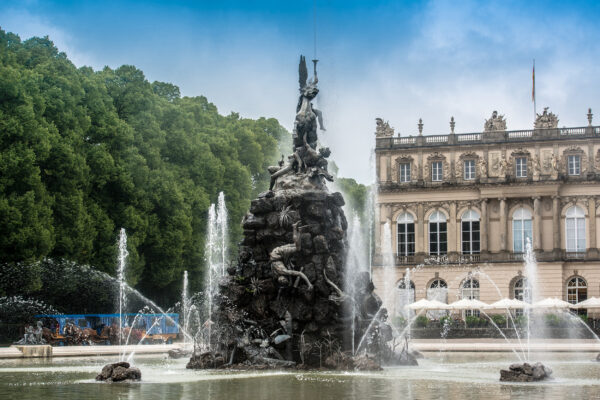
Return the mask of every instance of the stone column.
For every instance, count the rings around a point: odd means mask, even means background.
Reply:
[[[485,198],[481,200],[481,209],[480,232],[480,247],[481,253],[487,253],[488,249],[488,222],[487,207],[487,203],[488,199]]]
[[[539,196],[533,197],[534,209],[534,220],[533,239],[533,243],[532,243],[534,251],[542,251],[542,220],[541,199]]]
[[[593,256],[597,256],[597,252],[598,252],[597,248],[596,239],[596,203],[595,198],[591,197],[588,202],[589,225],[589,229],[590,235],[589,234],[590,241],[588,246],[590,253],[593,253]]]
[[[552,196],[553,204],[552,202],[553,225],[553,250],[557,255],[560,251],[561,247],[561,235],[560,212],[560,202],[559,196]]]
[[[381,172],[380,163],[381,155],[377,154],[376,155],[376,160],[375,158],[376,166],[376,172],[377,182],[379,182],[382,180],[381,177]]]
[[[386,158],[386,181],[388,182],[392,181],[391,170],[391,155],[388,155]]]
[[[375,253],[380,255],[381,251],[381,232],[383,225],[381,218],[382,212],[382,208],[381,204],[377,204],[376,206],[375,213],[375,227],[374,231],[375,239],[374,237],[375,245]]]
[[[506,198],[499,198],[500,204],[500,252],[506,252],[507,250],[507,211],[507,205]]]
[[[449,255],[459,252],[458,249],[460,247],[459,242],[460,238],[460,234],[457,235],[458,228],[457,219],[457,205],[455,202],[451,202],[449,208],[449,218],[447,226],[447,249]]]
[[[417,207],[417,222],[415,236],[416,241],[415,246],[416,246],[415,251],[418,254],[422,254],[426,252],[424,233],[424,209],[423,204],[419,203]]]

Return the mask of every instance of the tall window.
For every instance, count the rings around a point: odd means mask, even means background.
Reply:
[[[465,160],[464,163],[464,180],[474,180],[476,175],[475,174],[475,160]]]
[[[429,218],[429,255],[443,255],[447,254],[447,224],[445,215],[439,211],[434,211]]]
[[[513,289],[513,295],[514,299],[520,300],[522,301],[531,302],[531,294],[529,286],[526,278],[519,278],[515,283]]]
[[[479,214],[473,210],[467,210],[462,216],[461,220],[462,232],[462,254],[480,254],[480,221]]]
[[[443,173],[442,167],[443,163],[442,161],[433,161],[431,165],[432,181],[436,182],[441,181],[442,181]]]
[[[415,228],[414,219],[411,214],[407,213],[403,213],[398,217],[397,222],[398,256],[410,256],[415,254]]]
[[[567,301],[570,303],[575,304],[579,302],[583,301],[587,299],[587,283],[583,278],[579,277],[572,277],[567,283]]]
[[[568,175],[580,175],[580,173],[581,167],[580,169],[581,162],[580,155],[569,155],[568,158]]]
[[[410,182],[411,178],[411,167],[410,163],[401,163],[400,166],[400,182]]]
[[[408,309],[405,307],[415,301],[415,287],[414,283],[410,280],[408,288],[404,279],[402,279],[399,284],[396,293],[396,314],[402,314],[406,319],[410,318],[414,315],[414,311]]]
[[[531,292],[528,282],[526,278],[520,278],[514,283],[513,292],[513,298],[519,300],[524,301],[528,303],[532,303]],[[523,315],[523,309],[516,309],[513,313],[517,316]]]
[[[566,248],[567,252],[584,252],[586,248],[586,240],[585,236],[586,232],[585,223],[585,214],[582,208],[575,206],[571,206],[566,212]]]
[[[432,282],[427,289],[427,300],[436,300],[443,303],[448,303],[448,287],[446,282],[442,279],[436,278]],[[443,311],[428,311],[427,316],[434,319],[438,319],[443,316],[447,315],[447,311]]]
[[[480,285],[478,280],[470,278],[464,281],[461,289],[461,293],[462,299],[474,299],[479,300],[480,290]],[[465,312],[465,316],[473,315],[479,316],[479,310],[468,310]]]
[[[523,178],[527,177],[527,158],[525,157],[516,157],[515,161],[516,171],[516,177],[519,178]]]
[[[526,249],[526,242],[532,240],[532,216],[529,210],[522,208],[518,208],[513,214],[513,253],[524,253]]]

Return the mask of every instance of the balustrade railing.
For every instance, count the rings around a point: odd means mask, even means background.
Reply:
[[[479,133],[474,133],[470,134],[462,134],[456,135],[456,137],[458,142],[464,142],[477,141],[481,140],[481,134]]]
[[[600,126],[591,127],[586,127],[557,128],[547,129],[519,130],[510,131],[490,132],[483,132],[442,135],[395,137],[381,137],[376,139],[376,148],[384,148],[397,147],[402,148],[416,146],[430,146],[460,144],[467,142],[472,143],[485,143],[487,139],[492,141],[503,140],[508,142],[513,141],[517,142],[529,139],[536,139],[534,140],[571,137],[584,137],[589,136],[596,137],[600,137]]]
[[[472,254],[465,254],[451,253],[444,255],[431,255],[420,253],[407,256],[394,253],[395,265],[399,266],[404,265],[416,265],[420,264],[429,265],[438,265],[442,266],[447,265],[489,263],[498,263],[511,262],[522,263],[525,257],[524,253],[502,252],[498,253]],[[577,252],[563,251],[558,253],[547,251],[536,253],[536,258],[538,262],[550,262],[568,260],[598,259],[597,253]],[[383,257],[379,254],[374,257],[374,265],[379,266],[383,265]]]
[[[436,135],[434,136],[425,136],[425,142],[428,143],[447,143],[448,141],[448,135]]]

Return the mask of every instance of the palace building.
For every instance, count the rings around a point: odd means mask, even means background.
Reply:
[[[395,314],[405,302],[434,298],[448,303],[467,297],[490,303],[505,297],[522,299],[528,286],[523,257],[530,242],[538,263],[536,290],[539,297],[556,297],[575,303],[600,294],[600,235],[598,231],[600,211],[600,126],[593,126],[591,109],[587,113],[588,126],[559,129],[557,116],[545,109],[537,116],[533,130],[508,131],[504,117],[495,111],[485,123],[482,133],[454,134],[455,121],[451,118],[449,135],[422,136],[423,123],[419,121],[418,134],[414,136],[394,136],[394,129],[381,119],[377,119],[375,152],[378,185],[376,205],[375,251],[372,273],[376,288],[382,288],[390,282],[385,263],[394,265],[395,305],[387,304]]]

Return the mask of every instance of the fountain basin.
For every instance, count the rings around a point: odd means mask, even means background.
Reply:
[[[12,345],[16,348],[22,353],[22,358],[47,358],[52,357],[52,346],[48,345]]]

